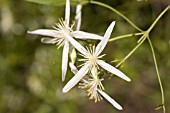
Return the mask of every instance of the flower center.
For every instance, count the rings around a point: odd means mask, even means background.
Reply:
[[[69,34],[71,34],[72,30],[73,31],[71,26],[70,28],[68,24],[67,26],[65,22],[63,19],[59,19],[59,22],[54,25],[57,25],[52,27],[57,30],[59,35],[57,36],[58,40],[57,41],[57,46],[58,44],[60,48],[63,44],[64,46],[64,44],[66,40],[66,38],[63,32],[65,32]]]
[[[97,61],[96,63],[97,59],[94,55],[90,55],[90,58],[89,56],[88,61],[91,65],[93,68],[93,66],[97,66]]]
[[[65,37],[62,32],[61,34],[60,32],[59,36],[61,39],[65,39]]]
[[[89,99],[94,99],[95,101],[96,102],[102,100],[102,98],[98,92],[98,89],[103,90],[104,90],[104,88],[101,82],[103,79],[99,79],[98,77],[96,78],[90,78],[92,77],[88,78],[87,80],[84,79],[82,80],[83,82],[79,84],[79,87],[83,89],[87,89],[86,90],[89,97]]]
[[[95,62],[96,60],[97,59],[93,56],[92,55],[89,59],[89,61]]]

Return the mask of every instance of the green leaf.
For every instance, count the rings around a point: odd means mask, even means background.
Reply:
[[[51,5],[60,6],[65,4],[65,0],[26,0],[26,1],[35,3],[42,4]],[[78,2],[78,0],[71,0],[72,5],[73,4],[77,4]],[[86,0],[81,0],[84,1],[88,1]]]

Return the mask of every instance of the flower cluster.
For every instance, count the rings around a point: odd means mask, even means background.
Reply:
[[[79,88],[84,89],[86,90],[88,95],[90,99],[94,99],[95,101],[96,102],[102,100],[102,97],[109,101],[113,106],[122,111],[122,107],[114,100],[104,92],[103,93],[104,87],[102,84],[103,78],[101,78],[100,73],[101,68],[129,82],[131,81],[129,77],[128,77],[123,73],[122,72],[111,65],[100,59],[106,54],[102,55],[101,54],[105,47],[110,37],[115,24],[115,22],[112,22],[105,32],[104,36],[102,36],[95,34],[82,31],[80,31],[81,21],[81,13],[82,5],[80,4],[77,5],[76,10],[75,23],[71,25],[70,24],[70,0],[66,0],[65,14],[65,18],[63,19],[59,19],[59,23],[57,23],[53,28],[55,29],[40,29],[32,31],[28,31],[28,33],[33,34],[48,36],[54,38],[42,38],[41,41],[42,43],[53,44],[57,44],[59,49],[62,45],[63,47],[62,60],[62,82],[63,80],[64,82],[67,71],[68,63],[69,51],[71,51],[70,57],[71,61],[69,64],[71,71],[75,74],[73,78],[65,85],[62,91],[65,93],[67,92],[77,84],[79,83]],[[75,39],[80,39],[85,40],[87,39],[100,40],[100,41],[97,46],[93,46],[89,48],[85,48]],[[79,61],[83,62],[83,64],[81,64],[81,69],[80,67],[79,71],[75,65],[75,62],[77,58],[77,54],[75,50],[75,49],[78,51],[83,58],[78,60]],[[76,30],[74,30],[74,27],[76,27]]]

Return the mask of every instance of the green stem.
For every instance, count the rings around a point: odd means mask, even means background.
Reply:
[[[139,44],[138,43],[134,49],[133,47],[133,50],[129,52],[129,54],[125,56],[123,60],[120,61],[122,62],[120,62],[115,66],[118,67],[128,59],[138,48],[142,45],[145,40],[144,37],[145,39],[146,38],[145,34],[140,38],[143,38],[143,39]]]
[[[138,27],[131,21],[125,16],[117,10],[114,8],[108,5],[101,2],[95,1],[90,0],[89,2],[86,1],[81,3],[84,4],[89,3],[98,5],[106,8],[109,9],[117,14],[123,18],[131,25],[136,29],[137,29],[137,30],[142,32],[144,30],[142,30]]]
[[[109,43],[110,42],[121,39],[129,37],[142,35],[144,33],[131,33],[133,34],[128,34],[119,36],[109,39]]]
[[[138,45],[125,57],[124,58],[120,63],[115,66],[117,67],[119,66],[123,63],[136,51],[145,40],[149,35],[150,32],[159,20],[163,15],[164,13],[165,15],[165,11],[166,12],[170,9],[170,5],[162,12],[161,13],[156,19],[146,32],[143,33],[143,35],[140,40]],[[120,37],[119,36],[119,38],[120,38]]]
[[[167,9],[163,9],[165,10],[161,12],[161,13],[152,24],[147,31],[150,32],[159,20],[170,8],[170,5],[169,5],[165,8]]]
[[[166,112],[164,98],[164,92],[161,79],[158,68],[158,66],[155,54],[153,46],[151,41],[149,37],[147,38],[152,52],[154,62],[157,75],[159,84],[160,86],[161,93],[162,99],[162,105],[164,113]]]

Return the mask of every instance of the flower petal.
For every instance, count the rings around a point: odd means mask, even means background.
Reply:
[[[81,17],[82,11],[81,13],[82,7],[83,6],[79,3],[76,7],[76,14],[75,18],[76,24],[76,30],[79,31],[80,30],[81,22]]]
[[[103,37],[99,35],[95,34],[82,31],[73,31],[72,34],[75,38],[80,39],[94,39],[99,40],[103,39]]]
[[[69,47],[69,43],[67,40],[64,45],[62,57],[62,81],[66,80],[65,79],[66,74],[67,70],[68,58]]]
[[[39,30],[29,31],[27,32],[30,34],[41,35],[46,36],[55,37],[59,37],[60,36],[59,32],[55,30],[52,30],[48,29],[50,30],[46,29],[37,29]]]
[[[110,37],[115,24],[115,22],[112,22],[108,28],[107,29],[103,39],[102,38],[101,42],[97,45],[95,53],[97,56],[102,52],[106,45],[108,41],[108,40]]]
[[[71,69],[71,70],[75,75],[78,71],[74,64],[70,62],[69,65]]]
[[[53,44],[57,43],[58,38],[42,38],[41,41],[43,43],[49,44]]]
[[[77,73],[64,87],[62,91],[64,92],[62,93],[66,93],[67,92],[73,87],[86,75],[89,70],[89,64],[85,64]]]
[[[64,23],[68,26],[69,26],[70,16],[70,0],[66,0],[65,15],[65,22],[67,23]]]
[[[98,89],[97,91],[108,101],[116,108],[119,110],[123,110],[123,109],[117,102],[104,92]]]
[[[84,55],[85,55],[87,54],[87,50],[80,44],[68,34],[67,33],[63,31],[64,36],[68,39],[66,40],[70,40],[69,41],[78,51]]]
[[[97,63],[103,68],[115,75],[116,75],[121,78],[129,82],[132,80],[119,70],[107,63],[101,60],[97,60]]]

